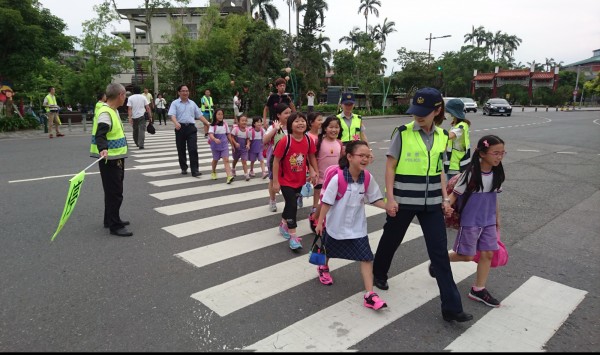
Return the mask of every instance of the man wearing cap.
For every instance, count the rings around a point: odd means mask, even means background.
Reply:
[[[350,92],[342,93],[341,106],[342,104],[342,112],[337,115],[341,122],[342,134],[341,140],[344,145],[350,141],[361,140],[368,142],[365,132],[365,128],[362,122],[362,117],[352,112],[355,102],[354,94]]]
[[[414,217],[418,218],[435,275],[440,293],[443,320],[464,322],[473,319],[472,315],[463,311],[460,294],[454,281],[447,250],[447,238],[443,212],[451,212],[446,191],[446,179],[443,173],[443,159],[448,141],[448,133],[441,128],[435,126],[433,120],[442,110],[442,96],[438,90],[431,88],[425,88],[417,91],[407,112],[413,115],[413,122],[401,126],[394,132],[387,156],[385,179],[387,201],[386,206],[387,217],[383,233],[376,252],[373,268],[375,286],[384,290],[388,289],[388,272],[394,255]]]
[[[449,132],[449,140],[447,148],[447,159],[444,163],[448,180],[457,174],[465,170],[466,166],[470,163],[471,159],[470,142],[469,134],[471,122],[465,118],[464,107],[463,101],[459,99],[452,99],[447,102],[445,107],[446,115],[452,118],[451,123],[452,127]]]

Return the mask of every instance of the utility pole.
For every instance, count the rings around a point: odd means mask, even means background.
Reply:
[[[429,34],[431,35],[427,38],[425,39],[429,41],[428,61],[428,66],[430,63],[431,57],[430,52],[431,54],[431,40],[434,39],[444,38],[451,37],[451,35],[447,35],[436,37],[432,37],[432,33]]]

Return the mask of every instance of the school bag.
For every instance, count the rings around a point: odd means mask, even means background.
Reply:
[[[446,227],[449,228],[458,230],[460,226],[460,214],[457,207],[455,202],[451,207],[454,209],[451,215],[449,216],[444,215]],[[452,195],[453,190],[456,185],[457,181],[461,178],[462,174],[457,174],[450,179],[447,183],[446,190],[448,196]],[[464,201],[463,205],[467,203]]]
[[[508,261],[508,253],[506,248],[504,244],[500,239],[500,232],[498,229],[497,234],[497,240],[499,249],[494,251],[490,266],[493,268],[506,265]],[[480,258],[480,253],[478,250],[473,260],[474,262],[478,263]]]
[[[321,200],[324,194],[324,193],[332,178],[337,175],[338,179],[338,191],[336,196],[336,200],[340,200],[344,195],[347,190],[348,183],[343,175],[343,169],[336,165],[332,165],[325,169],[323,186],[322,187],[320,196]],[[366,168],[364,171],[364,184],[365,194],[368,188],[370,182],[371,174]]]
[[[228,126],[226,122],[224,120],[223,123],[223,125],[225,128],[226,133],[228,130]],[[212,140],[211,139],[207,139],[209,145],[212,144]],[[217,127],[217,125],[214,126]],[[216,127],[215,130],[216,132]]]

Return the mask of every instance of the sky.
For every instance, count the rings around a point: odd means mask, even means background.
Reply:
[[[523,41],[514,55],[516,63],[534,62],[543,64],[548,57],[566,65],[591,57],[594,49],[600,49],[600,0],[582,0],[572,3],[561,0],[505,0],[501,2],[488,0],[430,0],[426,1],[380,0],[382,5],[379,11],[379,17],[369,13],[368,23],[373,26],[383,23],[385,18],[394,22],[397,31],[388,36],[385,54],[388,74],[401,68],[394,61],[397,57],[397,50],[403,47],[410,51],[428,52],[430,32],[433,38],[448,35],[452,37],[431,40],[431,54],[436,58],[449,51],[459,51],[464,44],[464,35],[471,32],[473,27],[483,26],[489,32],[501,31],[510,35],[516,35]],[[361,0],[327,0],[329,9],[325,14],[324,36],[329,37],[331,50],[347,48],[345,43],[339,43],[339,38],[347,35],[356,26],[365,31],[365,16],[358,13]],[[96,16],[92,7],[103,0],[40,0],[41,4],[54,15],[61,18],[68,26],[66,34],[79,37],[82,33],[81,23]],[[280,16],[276,26],[288,32],[288,8],[286,0],[272,0],[279,10]],[[119,8],[137,8],[142,6],[144,0],[115,0]],[[107,32],[129,30],[128,21],[122,20],[107,26]],[[192,0],[189,6],[208,6],[208,0]],[[291,11],[292,33],[295,33],[295,13]]]

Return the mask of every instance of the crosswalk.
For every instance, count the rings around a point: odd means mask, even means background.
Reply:
[[[174,258],[200,271],[223,262],[252,261],[249,255],[279,244],[286,248],[275,222],[280,213],[271,213],[267,207],[267,179],[261,179],[258,165],[254,168],[258,176],[248,181],[236,180],[230,185],[226,185],[222,162],[218,164],[218,180],[210,180],[211,152],[204,139],[199,137],[199,158],[201,178],[180,175],[173,131],[157,131],[156,135],[146,136],[145,150],[130,150],[130,164],[151,184],[152,196],[161,205],[153,209],[158,216],[177,219],[161,228],[165,237],[191,245],[198,241],[198,246],[175,254]],[[257,337],[238,346],[240,350],[257,351],[302,351],[307,352],[336,351],[352,351],[354,346],[410,313],[414,312],[440,295],[435,280],[427,275],[428,259],[398,275],[390,275],[390,289],[381,294],[390,307],[377,312],[363,307],[361,300],[364,291],[359,288],[351,294],[340,294],[333,304],[300,319],[283,320],[281,329],[271,334],[256,333]],[[438,350],[463,351],[540,351],[583,300],[587,292],[532,275],[503,300],[501,308],[487,309],[485,315],[471,322],[456,339]],[[316,282],[316,267],[308,262],[307,250],[312,238],[306,217],[308,208],[299,209],[298,235],[304,236],[304,251],[290,253],[286,260],[274,258],[268,265],[249,269],[215,284],[200,285],[190,296],[202,308],[214,313],[217,318],[226,320],[240,312],[256,312],[255,319],[261,319],[264,301],[292,293],[298,288],[312,283],[315,298],[325,287]],[[457,283],[475,276],[476,263],[452,263],[454,278]],[[411,224],[398,253],[407,245],[423,236],[419,225]],[[333,276],[355,262],[337,259],[329,265]],[[375,251],[383,230],[378,228],[369,234],[371,248]],[[385,211],[367,205],[368,219],[384,216]],[[328,287],[328,297],[335,297],[335,287]],[[283,210],[282,198],[278,197],[278,212]],[[216,233],[221,238],[217,241],[208,237]],[[241,161],[237,168],[239,179],[241,168]],[[247,224],[255,226],[248,231]],[[222,334],[224,338],[233,334]],[[305,199],[305,205],[312,203]],[[212,213],[216,209],[223,212]]]

